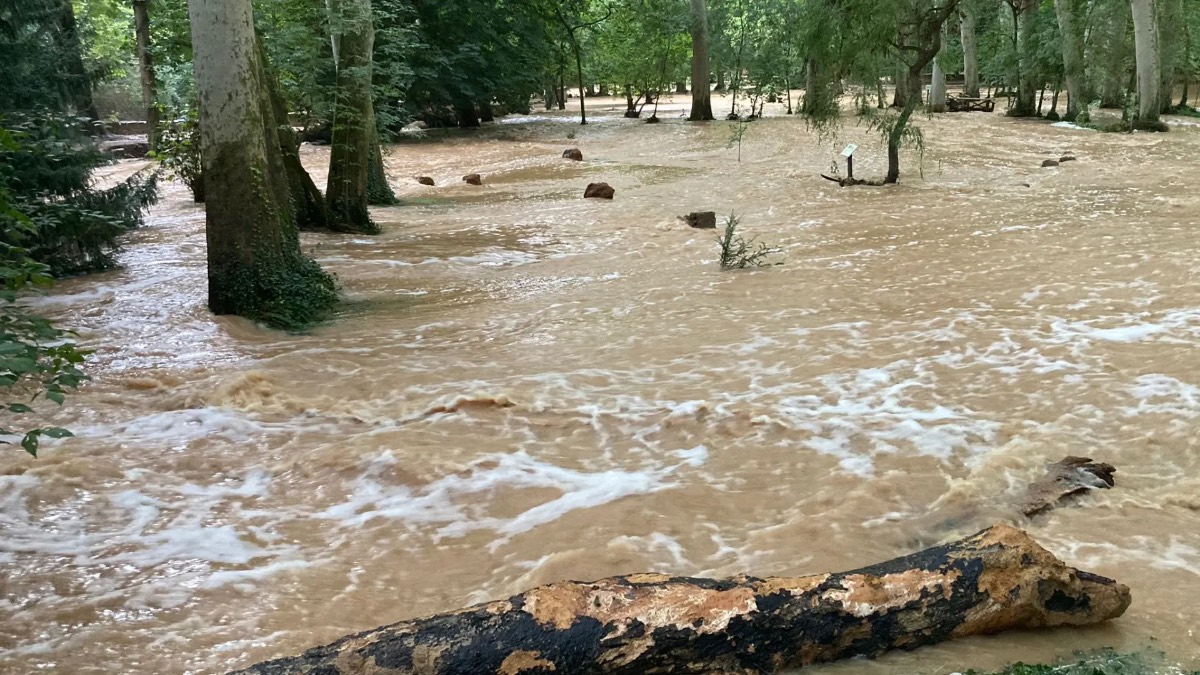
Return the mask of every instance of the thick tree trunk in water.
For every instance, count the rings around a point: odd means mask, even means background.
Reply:
[[[1055,0],[1056,13],[1061,36],[1066,87],[1068,95],[1067,109],[1064,119],[1074,121],[1080,113],[1084,112],[1087,102],[1084,90],[1086,84],[1084,52],[1084,41],[1081,22],[1079,20],[1079,0]]]
[[[946,77],[937,57],[935,57],[933,63],[933,70],[930,103],[929,108],[931,112],[938,113],[946,112],[947,106],[947,92]]]
[[[1121,616],[1130,603],[1129,589],[1118,582],[1065,565],[1020,530],[1000,524],[966,539],[850,572],[791,578],[736,577],[718,580],[639,574],[587,583],[560,582],[457,612],[399,623],[350,636],[292,658],[259,664],[239,673],[243,675],[341,675],[441,673],[447,675],[476,675],[556,672],[583,675],[646,673],[772,672],[857,656],[874,656],[893,649],[911,649],[957,637],[990,634],[1010,629],[1096,624]]]
[[[964,95],[968,97],[978,97],[980,91],[975,9],[963,4],[960,8],[960,37],[964,55]]]
[[[1180,74],[1184,72],[1187,64],[1187,42],[1185,32],[1187,24],[1183,9],[1183,0],[1158,0],[1159,15],[1158,20],[1159,31],[1158,40],[1161,57],[1160,66],[1159,107],[1161,113],[1171,113],[1174,108],[1173,92]]]
[[[289,199],[276,127],[269,103],[264,69],[256,49],[250,0],[192,0],[189,5],[195,75],[199,104],[203,173],[206,183],[206,229],[210,309],[217,314],[234,314],[267,321],[280,327],[296,327],[311,321],[336,302],[335,282],[312,261],[301,255],[297,232],[283,203]]]
[[[908,68],[902,63],[897,63],[896,68],[894,98],[891,106],[901,108],[907,107],[909,100],[909,96],[911,89],[908,82],[909,77],[908,72]],[[918,94],[917,98],[920,98]]]
[[[1021,0],[1017,14],[1018,83],[1016,104],[1010,108],[1009,115],[1019,117],[1027,117],[1036,115],[1035,103],[1037,88],[1033,78],[1033,67],[1037,45],[1034,33],[1035,22],[1034,17],[1038,8],[1037,0]]]
[[[132,0],[135,27],[136,49],[138,58],[143,101],[146,108],[147,137],[150,150],[156,150],[158,143],[159,110],[157,103],[157,83],[152,58],[149,52],[150,42],[150,26],[148,12],[148,0]]]
[[[378,234],[379,228],[371,221],[368,209],[368,181],[375,127],[372,97],[372,58],[374,38],[370,0],[331,0],[333,27],[338,36],[339,49],[330,165],[326,193],[332,228],[340,231]]]
[[[491,103],[480,103],[478,107],[481,122],[495,122],[495,113]]]
[[[1138,101],[1138,109],[1134,124],[1153,125],[1159,121],[1160,102],[1159,97],[1160,74],[1159,69],[1158,36],[1155,0],[1131,0],[1132,16],[1134,28]]]
[[[705,0],[691,0],[692,19],[691,30],[693,49],[691,74],[692,84],[692,102],[689,120],[694,121],[713,120],[709,80],[710,72],[708,49],[708,14]]]
[[[688,94],[687,84],[683,81],[678,81],[675,86],[675,94]]]
[[[610,93],[607,85],[603,84],[599,84],[598,97],[609,97]]]
[[[59,51],[65,55],[67,72],[62,77],[64,99],[74,107],[77,113],[85,115],[94,121],[101,119],[93,98],[90,78],[86,70],[82,57],[82,47],[71,0],[60,0],[58,16],[59,30],[54,33]]]
[[[722,93],[726,91],[725,74],[723,70],[718,70],[716,74],[716,82],[715,87],[713,91]]]
[[[461,128],[476,128],[481,126],[481,123],[478,112],[474,104],[470,103],[461,103],[455,106],[455,112],[457,125]]]

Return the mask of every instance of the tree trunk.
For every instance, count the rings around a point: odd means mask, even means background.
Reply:
[[[978,57],[976,29],[976,14],[974,9],[967,4],[960,5],[960,35],[964,56],[964,95],[968,97],[978,97],[980,91]]]
[[[157,101],[157,82],[150,50],[150,26],[148,12],[148,0],[132,0],[134,17],[136,45],[138,59],[143,100],[146,110],[147,137],[149,149],[153,151],[157,149],[159,132],[159,111]]]
[[[495,122],[495,111],[493,107],[490,103],[480,103],[478,107],[481,122]]]
[[[335,92],[330,165],[326,193],[332,228],[339,231],[375,234],[379,232],[378,226],[373,223],[368,212],[368,180],[375,129],[372,96],[372,57],[374,38],[370,0],[330,0],[333,8],[332,25],[338,37],[339,49]]]
[[[904,79],[904,94],[897,93],[898,98],[902,96],[905,102],[897,121],[888,137],[888,171],[883,182],[887,184],[897,184],[900,174],[900,150],[903,142],[905,129],[921,99],[920,90],[921,81],[918,70],[916,74],[909,72]]]
[[[1064,119],[1072,122],[1086,109],[1087,101],[1084,91],[1086,83],[1084,48],[1084,38],[1081,24],[1079,20],[1079,0],[1055,0],[1056,14],[1061,35],[1065,80],[1068,96],[1066,113]]]
[[[311,231],[328,229],[330,225],[328,207],[323,196],[302,164],[299,154],[299,141],[290,123],[288,106],[275,72],[270,65],[261,39],[256,34],[256,48],[268,98],[264,111],[270,126],[265,132],[269,143],[273,139],[279,148],[287,190],[287,199],[278,204],[284,217],[300,230]]]
[[[892,107],[905,108],[908,104],[911,89],[908,82],[909,77],[907,66],[901,62],[896,63],[895,87]]]
[[[1036,114],[1035,102],[1037,89],[1033,76],[1033,65],[1035,61],[1036,41],[1034,33],[1035,23],[1034,16],[1038,10],[1037,0],[1020,0],[1019,9],[1016,14],[1017,28],[1018,71],[1017,94],[1016,105],[1010,108],[1009,115],[1019,117],[1030,117]]]
[[[396,205],[398,201],[388,182],[383,159],[383,152],[378,137],[377,130],[373,135],[371,146],[371,161],[368,171],[368,201],[369,205],[386,206]]]
[[[608,97],[610,94],[607,84],[599,84],[598,95],[600,97]]]
[[[90,78],[86,70],[82,57],[82,46],[71,0],[60,0],[58,10],[59,30],[55,32],[58,50],[65,59],[66,72],[63,76],[63,99],[69,103],[78,114],[85,115],[92,121],[98,121],[100,117],[93,98]]]
[[[705,0],[691,0],[692,17],[691,32],[693,48],[691,76],[692,82],[692,103],[689,120],[694,121],[714,120],[711,103],[711,95],[709,82],[710,72],[708,49],[708,14]]]
[[[1134,28],[1138,101],[1138,108],[1135,120],[1135,125],[1155,126],[1159,121],[1160,102],[1159,97],[1160,74],[1159,69],[1158,38],[1155,0],[1130,0]]]
[[[1108,30],[1104,31],[1095,52],[1103,57],[1099,61],[1102,70],[1100,104],[1101,108],[1124,108],[1126,93],[1126,81],[1130,72],[1127,65],[1130,55],[1130,47],[1128,37],[1128,28],[1132,12],[1126,10],[1123,2],[1118,2],[1109,8],[1115,11],[1110,20],[1100,19],[1100,23],[1108,25]]]
[[[477,675],[546,672],[592,675],[642,673],[778,672],[845,658],[875,656],[894,649],[910,649],[960,637],[991,634],[1010,629],[1092,625],[1121,616],[1131,602],[1128,586],[1066,565],[1018,529],[1000,524],[969,538],[850,572],[790,578],[735,577],[721,580],[638,574],[590,582],[560,582],[457,612],[398,623],[353,635],[295,657],[254,665],[240,675],[330,674],[341,675],[441,673]]]
[[[1160,71],[1159,104],[1160,112],[1167,113],[1173,112],[1174,106],[1173,98],[1175,85],[1180,75],[1186,73],[1188,52],[1185,32],[1187,23],[1183,10],[1182,0],[1158,0],[1159,15],[1158,20],[1159,31],[1158,42],[1160,46]]]
[[[933,59],[933,70],[930,103],[929,108],[931,112],[938,113],[946,112],[947,106],[947,92],[946,77],[944,72],[937,57]]]
[[[571,42],[574,53],[577,70],[577,79],[579,87],[580,108],[581,116],[581,125],[587,125],[585,101],[587,97],[585,93],[582,64],[581,48],[576,39],[575,32],[571,31]]]
[[[722,93],[726,91],[725,74],[723,70],[718,70],[716,74],[716,82],[715,87],[713,91]]]
[[[626,101],[626,116],[628,117],[630,113],[636,113],[636,103],[633,97],[633,90],[632,85],[628,83],[624,85],[624,89]]]
[[[269,109],[265,72],[256,48],[250,0],[192,0],[189,5],[195,75],[199,103],[201,143],[207,202],[206,225],[210,309],[217,314],[234,314],[264,321],[278,327],[296,328],[311,322],[336,302],[335,283],[316,263],[301,254],[297,232],[284,205],[288,195],[277,133],[268,133],[277,126]]]
[[[473,103],[458,103],[455,107],[456,124],[461,128],[476,128],[482,126],[477,109]]]

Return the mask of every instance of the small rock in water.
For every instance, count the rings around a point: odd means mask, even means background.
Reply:
[[[1069,155],[1063,155],[1059,160],[1060,163],[1063,163],[1071,161],[1076,161],[1076,157]]]
[[[701,212],[693,212],[683,216],[678,217],[685,222],[692,228],[705,229],[714,229],[716,226],[716,214],[712,211],[705,211]]]
[[[615,191],[611,186],[606,183],[591,183],[586,187],[584,198],[614,199]]]
[[[1058,160],[1048,159],[1042,162],[1041,167],[1054,167],[1059,166],[1060,162]]]
[[[428,176],[421,176],[416,178],[417,182],[422,185],[431,186],[435,185],[434,179]]]
[[[583,161],[583,156],[581,152],[578,148],[572,148],[567,150],[562,153],[562,157],[568,159],[576,161]]]
[[[1069,456],[1062,460],[1048,465],[1046,475],[1031,485],[1022,510],[1026,516],[1032,516],[1053,508],[1063,499],[1094,489],[1108,489],[1115,485],[1114,475],[1116,468],[1106,463],[1093,462],[1090,458]]]
[[[480,175],[476,173],[471,173],[463,176],[462,180],[468,184],[477,186],[482,185],[482,179]]]

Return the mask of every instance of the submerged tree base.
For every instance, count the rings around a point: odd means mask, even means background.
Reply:
[[[281,261],[276,260],[260,261],[251,267],[225,270],[210,268],[210,310],[219,315],[232,314],[252,319],[274,328],[285,330],[298,330],[323,320],[338,301],[337,284],[333,276],[323,270],[314,260],[298,254]],[[236,289],[231,292],[218,295],[217,289]]]

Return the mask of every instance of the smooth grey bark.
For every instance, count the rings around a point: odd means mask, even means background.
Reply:
[[[1146,125],[1153,125],[1159,121],[1161,103],[1159,97],[1160,84],[1158,34],[1155,0],[1130,0],[1134,28],[1138,106],[1135,123]]]
[[[936,113],[946,112],[947,106],[947,92],[946,75],[940,64],[939,60],[936,56],[933,61],[933,66],[931,92],[929,106],[930,111]]]
[[[714,120],[711,103],[711,94],[709,82],[710,72],[708,49],[708,14],[705,0],[691,0],[691,30],[693,54],[691,68],[692,90],[692,105],[688,120],[695,121]]]
[[[289,207],[289,191],[265,72],[254,34],[251,0],[190,0],[188,6],[200,119],[200,137],[206,198],[206,231],[210,309],[217,314],[234,314],[265,321],[279,327],[297,327],[313,320],[336,301],[335,283],[311,260],[303,257]]]
[[[339,47],[335,92],[330,164],[326,192],[331,228],[340,231],[374,234],[380,231],[371,219],[368,210],[368,184],[375,128],[372,95],[372,58],[374,39],[370,0],[330,0],[332,32]]]
[[[970,3],[964,3],[960,8],[960,36],[964,57],[964,95],[970,97],[978,97],[980,92],[978,56],[978,47],[976,31],[976,11]]]
[[[1079,18],[1080,0],[1055,0],[1055,8],[1061,36],[1065,79],[1068,96],[1067,108],[1063,119],[1074,121],[1080,113],[1086,110],[1087,99],[1084,90],[1086,83],[1084,52],[1084,38]]]
[[[1099,7],[1094,21],[1096,26],[1093,30],[1093,69],[1100,72],[1100,106],[1104,108],[1123,108],[1126,96],[1126,84],[1132,71],[1132,42],[1128,36],[1131,13],[1124,2],[1119,1],[1114,4],[1106,4]]]

